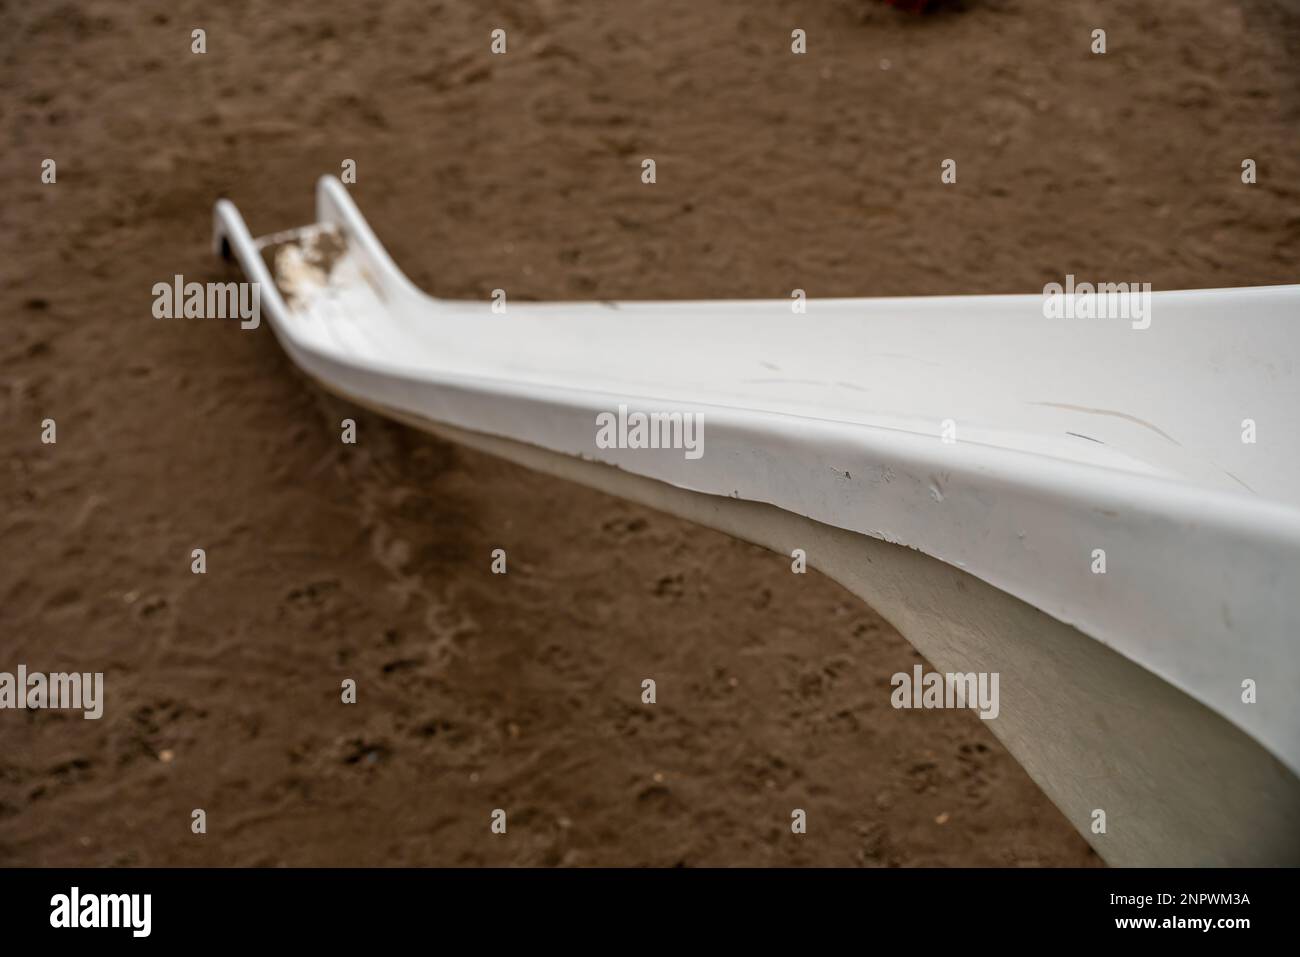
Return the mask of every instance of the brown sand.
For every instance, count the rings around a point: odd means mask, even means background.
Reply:
[[[2,174],[0,397],[0,669],[106,671],[108,711],[98,723],[56,712],[0,712],[0,864],[1089,864],[1098,860],[972,713],[893,711],[887,679],[917,658],[890,626],[827,579],[791,575],[785,557],[445,444],[324,397],[292,370],[267,328],[151,319],[151,285],[179,273],[202,282],[227,275],[208,253],[211,202],[228,194],[260,233],[308,222],[315,176],[358,161],[357,199],[401,266],[437,295],[485,297],[499,285],[514,298],[723,297],[1033,291],[1069,272],[1171,288],[1296,281],[1300,253],[1299,17],[1293,4],[1223,0],[1113,4],[986,0],[916,18],[867,0],[427,3],[0,3]],[[342,447],[335,429],[345,414],[359,418],[360,446]],[[491,548],[509,549],[510,575],[489,575]],[[508,28],[509,54],[488,56],[488,33]],[[810,833],[790,835],[790,808],[808,809]],[[1087,52],[1092,27],[1109,30],[1109,54]],[[658,679],[659,705],[639,704],[640,680]],[[809,31],[809,55],[789,55],[793,27]],[[494,807],[509,809],[509,834],[488,834]],[[959,159],[958,186],[939,184],[939,163]],[[360,704],[338,702],[343,677],[358,679]],[[639,183],[641,157],[657,158],[658,185]],[[189,573],[191,548],[207,548],[209,574]],[[1242,158],[1258,160],[1260,184],[1239,183]],[[58,420],[58,445],[39,444],[42,418]],[[190,834],[190,810],[207,809],[209,834]],[[189,53],[191,28],[207,29],[208,54]],[[57,158],[58,184],[39,183],[42,158]]]

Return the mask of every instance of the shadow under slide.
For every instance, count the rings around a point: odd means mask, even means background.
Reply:
[[[989,727],[1105,860],[1118,865],[1300,864],[1300,414],[1300,286],[1154,292],[1141,309],[1117,318],[1051,317],[1044,295],[743,301],[519,303],[443,300],[424,295],[395,266],[338,179],[319,180],[314,224],[255,239],[230,201],[215,204],[215,242],[260,286],[262,309],[291,360],[329,391],[431,432],[791,554],[794,549],[884,615],[941,673],[999,675],[999,703]],[[1084,293],[1063,295],[1072,314]]]

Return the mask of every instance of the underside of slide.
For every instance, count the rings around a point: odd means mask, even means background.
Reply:
[[[217,202],[216,241],[260,287],[262,310],[292,361],[325,388],[410,424],[791,554],[795,549],[890,620],[940,672],[999,674],[999,709],[989,726],[1103,857],[1114,864],[1300,864],[1300,454],[1300,286],[1153,293],[1124,316],[1094,317],[1078,291],[1047,307],[1042,295],[838,300],[532,303],[451,301],[425,296],[394,265],[337,178],[319,181],[315,223],[255,240],[231,202]]]

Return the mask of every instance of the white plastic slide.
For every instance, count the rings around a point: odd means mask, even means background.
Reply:
[[[261,288],[262,310],[292,361],[330,391],[430,431],[697,521],[807,560],[872,604],[943,673],[999,674],[999,707],[988,725],[1105,859],[1116,864],[1300,864],[1300,285],[1153,293],[1141,318],[1083,318],[1068,295],[1071,317],[1048,317],[1043,295],[840,300],[534,303],[449,301],[427,297],[398,271],[338,180],[320,180],[315,224],[255,240],[230,201],[215,205],[216,241]]]

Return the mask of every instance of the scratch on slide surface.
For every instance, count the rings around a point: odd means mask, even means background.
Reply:
[[[1118,411],[1094,408],[1063,403],[1047,402],[1032,402],[1028,404],[1062,409],[1092,414],[1117,417],[1130,421],[1154,432],[1172,443],[1181,447],[1180,443],[1171,436],[1156,426],[1138,417]]]

